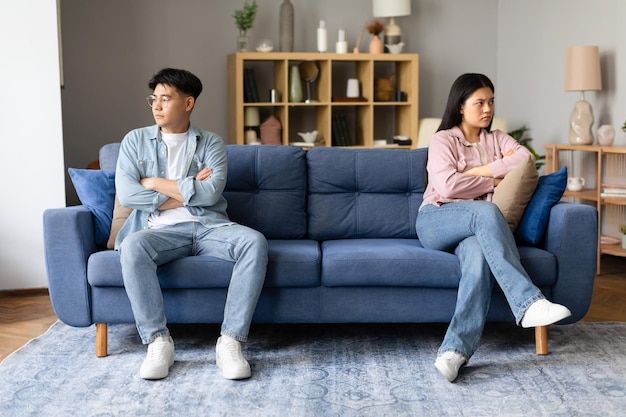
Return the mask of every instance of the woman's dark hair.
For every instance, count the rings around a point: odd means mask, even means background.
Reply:
[[[148,85],[151,90],[154,90],[158,84],[162,84],[174,87],[178,90],[185,94],[192,96],[197,99],[203,88],[200,79],[190,72],[186,70],[170,68],[164,68],[154,75],[149,81]]]
[[[488,87],[495,93],[494,85],[488,77],[482,74],[472,73],[466,73],[457,78],[451,87],[448,99],[441,123],[437,131],[446,130],[461,124],[462,120],[462,116],[460,112],[462,104],[477,90],[484,87]],[[487,128],[487,132],[491,130],[491,122]]]

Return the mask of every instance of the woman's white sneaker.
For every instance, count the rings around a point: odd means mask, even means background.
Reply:
[[[448,351],[438,356],[434,364],[436,368],[439,372],[447,381],[452,382],[457,378],[459,370],[463,365],[467,363],[466,358],[459,354],[452,351]]]
[[[229,336],[222,336],[218,338],[216,349],[216,364],[222,371],[224,378],[229,379],[243,379],[251,377],[251,369],[249,364],[242,354],[241,343],[235,339]]]
[[[527,328],[541,326],[546,326],[557,322],[572,315],[571,311],[566,307],[562,305],[553,303],[544,298],[532,303],[525,313],[520,323],[522,327]]]

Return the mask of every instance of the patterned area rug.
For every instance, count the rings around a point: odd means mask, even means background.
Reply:
[[[146,352],[132,325],[109,325],[109,357],[95,358],[95,328],[79,329],[56,322],[45,335],[31,341],[0,364],[0,416],[281,416],[339,416],[343,417],[370,416],[623,416],[626,411],[626,323],[582,323],[566,326],[553,326],[549,329],[550,355],[540,357],[534,353],[533,331],[521,329],[509,324],[488,324],[480,348],[454,384],[448,383],[435,370],[432,363],[446,327],[440,324],[346,325],[255,325],[244,350],[253,367],[253,377],[245,381],[224,380],[215,365],[214,346],[220,328],[214,325],[172,326],[176,349],[176,362],[166,380],[145,382],[136,375]]]

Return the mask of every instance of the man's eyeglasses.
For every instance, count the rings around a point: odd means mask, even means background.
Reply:
[[[160,100],[164,109],[168,108],[169,102],[176,99],[183,99],[187,97],[173,97],[165,95],[161,96],[149,95],[149,96],[145,98],[150,108],[153,108],[156,103]]]

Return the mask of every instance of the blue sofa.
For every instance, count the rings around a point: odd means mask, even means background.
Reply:
[[[261,231],[269,241],[269,262],[265,284],[254,317],[254,322],[285,323],[448,322],[453,314],[460,273],[458,258],[454,254],[422,248],[414,227],[424,188],[427,150],[352,149],[319,147],[307,151],[289,146],[228,146],[229,173],[225,192],[231,219]],[[96,355],[107,355],[107,323],[134,323],[133,316],[123,285],[118,253],[95,244],[94,215],[84,205],[45,210],[43,218],[46,265],[52,306],[60,320],[71,326],[96,326]],[[522,262],[532,279],[549,298],[570,308],[573,314],[561,324],[579,321],[589,308],[596,268],[597,214],[595,208],[583,204],[559,203],[552,207],[545,237],[539,246],[520,246]],[[210,257],[187,257],[161,267],[158,272],[163,290],[166,314],[170,323],[221,323],[232,264]],[[513,316],[500,290],[495,289],[488,320],[513,322]],[[101,170],[114,170],[120,144],[104,145],[100,153]],[[547,330],[539,327],[536,331],[537,353],[547,353]]]

